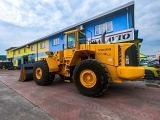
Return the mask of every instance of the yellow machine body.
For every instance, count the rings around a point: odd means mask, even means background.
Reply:
[[[134,63],[133,59],[136,60],[135,56],[133,56],[129,55],[130,48],[134,46],[134,43],[118,43],[110,44],[102,43],[102,42],[98,44],[91,44],[86,40],[85,35],[80,30],[76,29],[71,31],[65,32],[66,38],[65,44],[65,48],[63,51],[59,50],[51,54],[51,52],[46,52],[47,55],[48,53],[48,58],[46,58],[47,63],[49,68],[49,72],[53,72],[59,74],[60,74],[66,77],[71,77],[71,67],[73,67],[85,59],[94,59],[104,64],[108,70],[109,72],[110,78],[112,82],[116,82],[120,83],[124,81],[131,80],[135,80],[143,78],[145,73],[144,72],[144,68],[130,63],[129,62],[132,57],[132,62]],[[73,43],[73,46],[69,46],[70,43]],[[82,42],[81,38],[83,38]]]

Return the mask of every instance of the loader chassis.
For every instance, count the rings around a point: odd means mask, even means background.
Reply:
[[[94,97],[102,95],[106,91],[108,86],[111,81],[120,83],[129,80],[133,80],[144,77],[144,67],[138,67],[138,63],[136,46],[132,43],[124,43],[106,44],[102,43],[96,44],[91,44],[86,41],[86,36],[80,31],[76,29],[71,31],[65,32],[66,38],[66,42],[65,40],[66,45],[65,50],[61,51],[59,50],[53,53],[51,52],[46,52],[49,57],[44,60],[36,62],[33,72],[33,76],[35,81],[38,85],[47,85],[51,84],[54,79],[55,74],[59,74],[62,77],[72,78],[78,90],[83,94],[87,96],[94,96]],[[133,74],[136,70],[137,74]]]

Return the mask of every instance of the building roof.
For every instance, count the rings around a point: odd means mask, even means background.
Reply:
[[[127,10],[132,10],[133,14],[134,15],[134,1],[130,1],[132,2],[129,2],[123,5],[117,7],[108,11],[93,17],[89,19],[85,20],[81,22],[68,27],[60,30],[51,34],[48,35],[40,38],[31,42],[30,42],[19,47],[15,48],[15,50],[26,46],[29,45],[42,41],[46,39],[47,39],[52,36],[60,33],[64,33],[64,32],[69,30],[74,29],[81,25],[86,25],[90,23],[98,21],[104,18],[110,17],[121,13],[127,12]],[[133,28],[134,26],[134,19],[133,20]],[[133,19],[134,17],[133,15]]]
[[[6,51],[17,48],[18,47],[11,47],[5,50]]]

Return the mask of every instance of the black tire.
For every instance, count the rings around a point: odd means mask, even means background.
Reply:
[[[75,68],[73,72],[73,80],[75,84],[75,85],[80,92],[81,94],[92,97],[97,97],[102,95],[107,89],[109,85],[110,81],[110,77],[107,69],[105,65],[102,63],[96,60],[92,59],[88,60],[89,59],[85,60],[84,60],[78,64]],[[86,87],[82,84],[80,80],[80,77],[81,73],[85,70],[89,70],[93,71],[96,76],[96,82],[93,87],[92,85],[91,88]]]
[[[33,70],[33,76],[34,80],[38,86],[39,85],[44,86],[52,84],[53,81],[55,77],[55,73],[51,72],[53,73],[49,72],[49,70],[46,60],[44,60],[36,62],[34,67]],[[39,78],[37,78],[36,73],[37,68],[38,69],[41,69],[42,73],[42,76]]]
[[[145,70],[145,74],[144,78],[146,86],[152,86],[149,84],[155,83],[155,79],[156,79],[153,72],[149,70]]]
[[[147,80],[155,80],[155,77],[153,72],[149,70],[145,70],[145,74],[144,78]]]

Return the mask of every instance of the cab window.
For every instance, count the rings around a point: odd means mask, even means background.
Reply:
[[[68,41],[67,48],[75,48],[75,33],[70,33],[72,34],[68,34]]]
[[[85,44],[86,42],[86,36],[80,32],[79,33],[79,43],[81,44]]]

